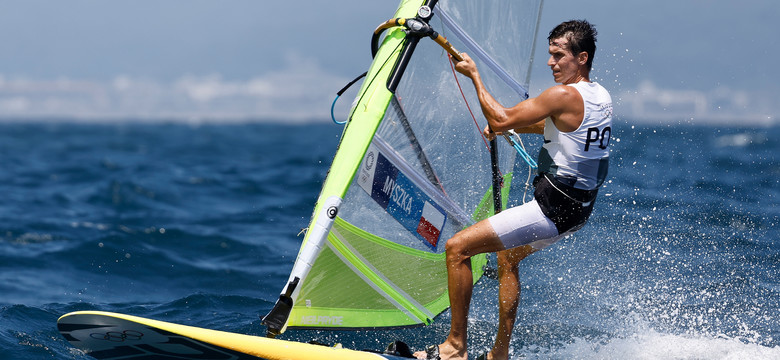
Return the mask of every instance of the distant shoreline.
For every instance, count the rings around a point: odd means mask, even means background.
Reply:
[[[0,125],[7,124],[102,124],[108,125],[115,124],[139,124],[152,125],[156,124],[209,125],[233,125],[256,124],[300,126],[311,125],[332,125],[336,127],[343,127],[333,123],[331,119],[325,118],[282,119],[276,118],[228,116],[224,117],[212,116],[162,116],[158,117],[148,116],[143,117],[121,116],[90,116],[86,117],[72,116],[4,116],[0,113]],[[623,126],[703,126],[739,128],[768,128],[780,125],[777,119],[754,116],[734,117],[728,115],[696,119],[687,115],[648,117],[634,117],[622,116],[618,114],[615,120]]]

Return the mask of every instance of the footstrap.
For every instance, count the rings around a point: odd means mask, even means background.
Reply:
[[[439,348],[438,345],[431,345],[426,348],[426,360],[440,360]]]

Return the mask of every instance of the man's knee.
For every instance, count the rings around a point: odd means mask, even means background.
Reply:
[[[486,219],[459,232],[454,236],[448,240],[445,246],[448,261],[462,261],[480,253],[502,251],[504,247]]]
[[[454,261],[459,261],[470,258],[469,254],[468,256],[467,242],[464,236],[462,236],[462,233],[459,233],[447,241],[445,245],[445,250],[448,263]]]

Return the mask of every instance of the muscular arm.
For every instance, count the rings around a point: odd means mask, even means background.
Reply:
[[[545,120],[542,120],[529,126],[524,127],[520,128],[514,128],[515,132],[519,133],[538,134],[543,134],[544,132],[545,124]]]
[[[563,85],[554,86],[544,91],[537,97],[528,99],[510,107],[505,107],[496,100],[486,89],[474,62],[466,54],[462,54],[464,60],[457,63],[456,70],[472,79],[484,115],[488,122],[488,126],[495,132],[502,132],[510,129],[514,129],[519,132],[530,133],[542,133],[544,128],[544,119],[550,116],[558,129],[562,131],[572,131],[579,127],[584,113],[584,106],[580,94],[573,88]]]

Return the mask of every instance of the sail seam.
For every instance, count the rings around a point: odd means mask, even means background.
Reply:
[[[436,261],[444,261],[446,257],[445,252],[437,253],[433,253],[428,251],[416,249],[411,247],[405,246],[383,238],[379,236],[366,231],[358,227],[339,217],[338,216],[337,221],[338,226],[349,232],[367,240],[375,244],[389,249],[398,252],[413,256],[420,259]]]

